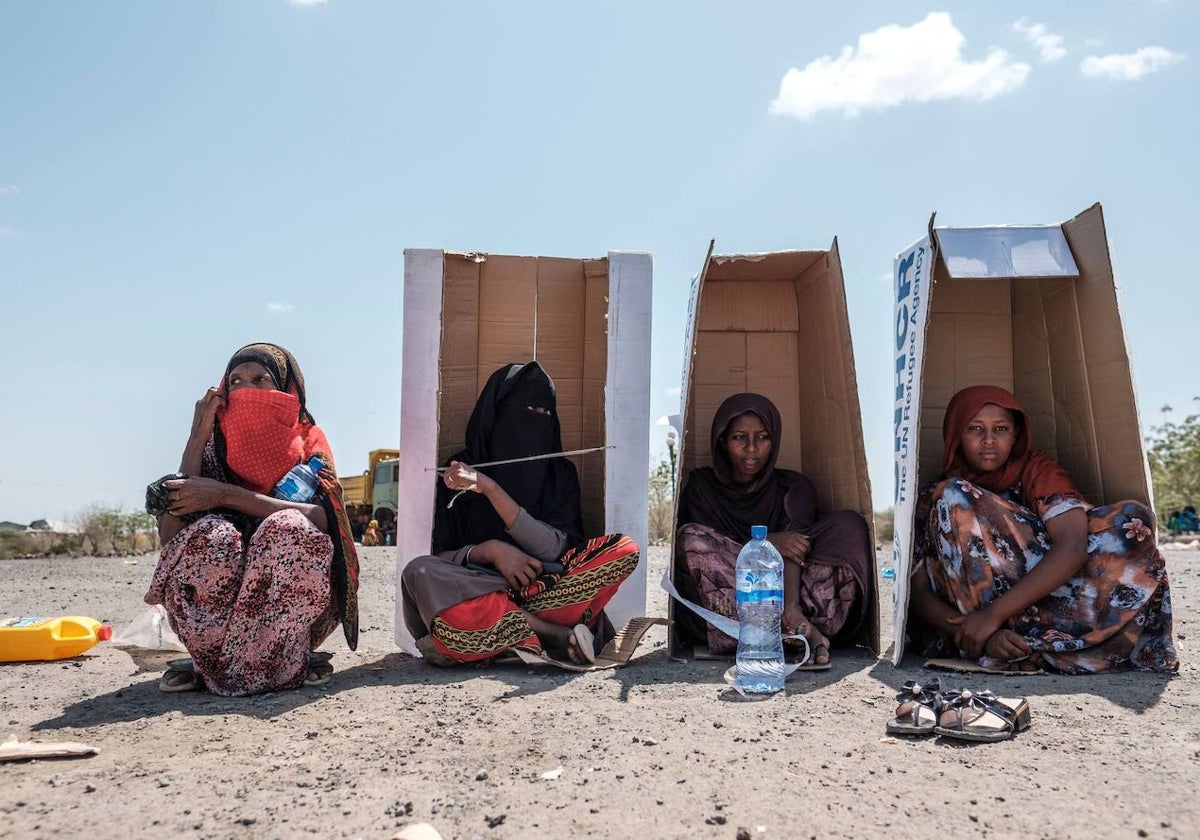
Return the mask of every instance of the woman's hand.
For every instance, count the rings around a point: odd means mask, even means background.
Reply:
[[[451,461],[443,476],[443,482],[450,489],[457,492],[466,490],[478,493],[486,497],[504,524],[506,529],[512,528],[518,518],[521,508],[500,485],[488,476],[461,462]]]
[[[784,559],[792,562],[801,567],[805,564],[806,558],[810,548],[810,541],[808,536],[795,532],[785,531],[768,534],[767,539],[780,553]]]
[[[456,492],[465,490],[475,492],[481,492],[479,485],[480,474],[467,464],[452,460],[443,475],[443,481],[446,487]]]
[[[514,590],[519,590],[531,584],[544,571],[541,562],[525,553],[515,546],[501,540],[489,540],[476,546],[471,553],[471,560],[491,565],[499,571]]]
[[[205,395],[196,403],[190,439],[206,443],[212,435],[217,410],[226,405],[226,400],[217,388],[213,387],[208,389]]]
[[[957,647],[970,658],[977,658],[983,654],[987,643],[1003,622],[995,617],[987,607],[964,616],[948,618],[947,623],[958,627],[953,634],[953,640]]]
[[[224,506],[224,500],[231,486],[213,479],[198,477],[190,477],[182,479],[172,479],[164,482],[168,497],[168,512],[178,517],[194,513],[203,512]]]
[[[1007,628],[1000,628],[987,641],[984,648],[986,655],[998,661],[1012,661],[1028,656],[1031,650],[1024,637]]]

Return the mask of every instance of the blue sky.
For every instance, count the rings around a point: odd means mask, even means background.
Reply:
[[[1200,11],[1195,3],[1134,0],[1124,2],[971,4],[963,9],[907,3],[508,3],[411,4],[382,2],[53,3],[9,0],[0,11],[0,437],[0,519],[67,518],[91,501],[137,507],[146,482],[176,467],[197,397],[217,380],[231,351],[251,340],[273,340],[294,350],[308,378],[311,410],[327,431],[344,474],[364,469],[368,449],[395,444],[399,423],[403,248],[411,247],[588,257],[623,248],[652,251],[655,269],[652,418],[676,411],[688,286],[714,236],[720,253],[841,246],[874,494],[880,507],[891,499],[889,302],[891,257],[921,234],[931,211],[955,225],[1062,221],[1097,201],[1104,202],[1145,428],[1161,422],[1160,406],[1192,407],[1196,339],[1192,243],[1197,231]],[[661,453],[664,429],[654,428],[651,447]]]

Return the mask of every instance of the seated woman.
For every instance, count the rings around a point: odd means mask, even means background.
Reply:
[[[365,547],[372,547],[381,545],[381,538],[377,519],[370,519],[363,535],[361,543]]]
[[[578,479],[574,465],[565,458],[528,460],[476,470],[470,465],[562,452],[561,435],[553,382],[537,362],[507,365],[491,375],[474,407],[466,431],[466,448],[451,458],[438,487],[432,555],[410,560],[401,575],[405,622],[425,660],[440,665],[485,661],[514,647],[586,663],[615,634],[602,609],[639,563],[638,546],[621,534],[584,540]]]
[[[870,600],[871,549],[867,525],[859,514],[845,509],[820,519],[817,515],[815,487],[810,479],[798,472],[775,468],[782,429],[779,411],[769,399],[757,394],[739,394],[724,400],[714,416],[711,433],[712,467],[693,469],[683,490],[678,517],[676,579],[681,595],[716,613],[736,618],[734,578],[737,554],[750,537],[751,525],[767,525],[768,539],[785,559],[783,633],[804,633],[811,647],[813,665],[829,665],[831,643],[852,639],[866,615]],[[688,613],[679,614],[681,630],[692,641],[706,641],[711,653],[730,653],[736,649],[737,641]]]
[[[312,653],[340,622],[351,650],[356,647],[358,628],[358,562],[328,441],[307,410],[303,375],[291,354],[279,346],[264,343],[245,346],[230,359],[221,381],[197,402],[192,427],[179,470],[184,477],[165,481],[167,512],[157,518],[162,552],[144,601],[163,606],[192,659],[168,671],[159,686],[163,691],[183,691],[205,686],[216,695],[237,696],[327,682],[332,671],[325,656]],[[272,497],[273,488],[294,466],[315,456],[320,459],[319,490],[308,504]]]
[[[1089,673],[1121,668],[1171,672],[1179,668],[1172,636],[1170,595],[1165,565],[1155,541],[1155,516],[1144,503],[1129,500],[1094,508],[1084,500],[1062,467],[1044,451],[1033,449],[1030,421],[1012,394],[999,387],[975,386],[958,392],[948,405],[943,425],[944,478],[924,491],[918,504],[912,580],[911,615],[919,621],[909,625],[918,649],[927,655],[961,655],[991,666],[1025,670],[1046,666],[1065,673]]]

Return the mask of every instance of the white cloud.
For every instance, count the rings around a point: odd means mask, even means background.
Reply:
[[[19,194],[20,190],[16,185],[4,185],[0,187],[0,196],[13,196]]]
[[[1124,81],[1136,80],[1183,60],[1184,56],[1158,46],[1148,46],[1128,54],[1113,54],[1102,56],[1087,55],[1080,64],[1080,69],[1085,76]]]
[[[270,302],[266,306],[266,311],[271,314],[281,314],[289,312],[294,309],[294,305],[288,303]]]
[[[328,0],[290,0],[290,5],[301,7],[309,7],[326,4]]]
[[[10,228],[4,227],[6,228],[0,228],[0,237],[15,237],[19,236],[18,232]]]
[[[1048,63],[1056,61],[1066,56],[1069,52],[1063,45],[1063,37],[1049,33],[1044,23],[1029,23],[1026,18],[1022,18],[1013,24],[1013,29],[1024,36],[1030,43],[1037,47],[1041,62]]]
[[[681,386],[672,386],[664,389],[664,395],[669,398],[676,398],[680,397],[682,391]]]
[[[803,70],[790,68],[782,79],[778,97],[770,104],[770,112],[804,119],[824,110],[840,110],[850,118],[865,110],[879,110],[907,103],[954,99],[987,100],[1020,88],[1031,70],[1028,64],[1013,61],[1005,51],[991,47],[981,61],[968,61],[961,56],[965,37],[954,25],[948,12],[934,12],[913,26],[888,25],[859,36],[857,47],[844,46],[837,57],[825,55],[808,63]]]

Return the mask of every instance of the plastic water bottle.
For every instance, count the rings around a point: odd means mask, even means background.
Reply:
[[[783,559],[777,550],[766,538],[768,531],[764,524],[751,527],[751,540],[740,550],[736,565],[736,601],[740,628],[736,660],[737,686],[746,693],[774,693],[784,688],[785,668],[781,629],[783,606]]]
[[[305,503],[310,501],[316,494],[320,486],[317,475],[323,467],[323,462],[317,457],[313,455],[307,462],[296,465],[284,476],[276,486],[272,494],[274,497],[294,502]]]

